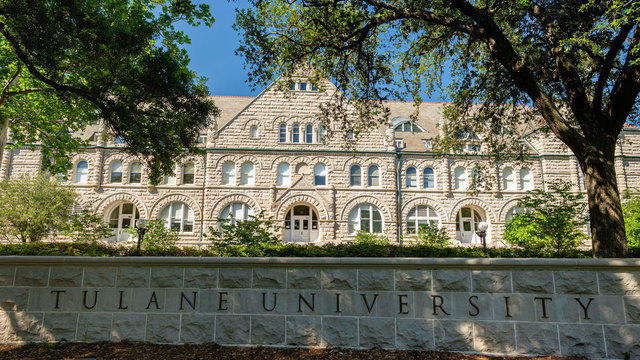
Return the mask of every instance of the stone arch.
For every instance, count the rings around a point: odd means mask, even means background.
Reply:
[[[502,205],[499,210],[499,219],[501,222],[505,222],[506,215],[509,210],[514,206],[516,206],[517,202],[521,199],[517,198],[516,198],[514,199],[509,200]]]
[[[393,219],[390,212],[383,202],[376,198],[368,195],[363,195],[354,198],[348,202],[343,208],[340,215],[340,219],[343,221],[348,221],[348,216],[355,207],[361,204],[369,203],[375,206],[382,212],[383,216],[383,223],[388,224],[393,221]]]
[[[86,161],[88,165],[88,179],[87,183],[91,182],[91,178],[96,171],[95,160],[93,154],[87,153],[79,153],[81,154],[76,154],[72,157],[71,162],[72,160],[72,166],[70,170],[70,176],[68,179],[71,183],[75,183],[76,172],[78,163],[81,161]]]
[[[320,163],[325,165],[326,168],[328,172],[330,172],[334,170],[334,164],[326,157],[322,156],[318,156],[311,159],[309,165],[312,169],[315,165]]]
[[[283,155],[277,157],[273,160],[271,162],[268,169],[276,169],[277,166],[282,163],[288,163],[293,169],[292,161],[291,157],[288,155]]]
[[[117,205],[124,202],[129,202],[134,204],[137,208],[140,214],[140,217],[144,219],[149,219],[149,214],[145,205],[137,196],[131,194],[125,193],[117,193],[107,197],[101,201],[96,205],[95,212],[98,216],[104,217],[108,216],[108,212],[112,209]]]
[[[351,157],[350,157],[343,162],[342,165],[342,171],[349,171],[350,167],[354,165],[358,165],[362,167],[365,161],[365,159],[355,156]]]
[[[152,207],[150,214],[150,219],[156,219],[159,213],[163,208],[171,203],[178,202],[182,202],[188,205],[194,213],[194,221],[201,218],[201,211],[200,207],[196,201],[188,195],[182,194],[172,194],[164,197],[158,200]]]
[[[405,221],[408,215],[409,211],[413,209],[414,207],[423,205],[428,206],[434,209],[437,213],[439,217],[441,222],[445,221],[447,216],[446,212],[438,203],[438,202],[428,197],[419,197],[410,200],[403,205],[401,213],[403,221]]]
[[[237,156],[235,155],[224,155],[217,159],[215,163],[215,169],[221,169],[222,165],[227,162],[232,162],[238,166]]]
[[[262,210],[259,204],[253,197],[243,194],[231,194],[226,196],[225,196],[216,202],[214,205],[210,215],[210,219],[217,220],[221,211],[228,205],[232,203],[245,203],[249,205],[257,216]]]
[[[245,122],[242,127],[243,131],[248,131],[250,127],[254,125],[258,127],[258,130],[262,129],[262,123],[257,119],[250,119]]]
[[[453,206],[452,210],[449,215],[449,222],[455,222],[456,217],[461,208],[465,206],[474,206],[482,210],[485,214],[490,223],[496,223],[497,219],[495,214],[491,207],[481,200],[477,198],[466,198],[459,201]]]
[[[105,159],[104,163],[103,174],[103,178],[106,184],[110,184],[111,167],[113,163],[117,161],[121,161],[122,165],[122,183],[125,184],[129,182],[128,175],[128,170],[133,158],[127,154],[123,153],[115,153],[110,155]]]
[[[297,195],[293,195],[283,200],[278,207],[276,213],[278,219],[284,219],[288,210],[293,206],[299,204],[308,204],[314,206],[317,211],[319,216],[321,220],[329,220],[329,214],[323,201],[310,194],[299,194]]]
[[[257,171],[257,169],[263,170],[262,162],[258,160],[258,158],[252,155],[248,155],[244,155],[237,158],[237,161],[236,165],[240,168],[244,163],[249,162],[253,163]]]

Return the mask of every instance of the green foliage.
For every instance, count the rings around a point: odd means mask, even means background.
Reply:
[[[179,240],[179,236],[177,232],[167,228],[164,221],[156,219],[147,221],[146,231],[141,244],[141,249],[152,251],[159,251],[170,249],[176,246],[176,245]],[[133,238],[137,239],[138,235],[137,227],[130,227],[127,231],[131,234]]]
[[[444,227],[439,228],[436,224],[428,223],[427,224],[420,226],[417,233],[405,239],[408,243],[436,247],[446,247],[450,245],[450,240],[448,236]]]
[[[128,146],[127,151],[149,160],[151,180],[158,181],[162,172],[170,173],[175,159],[186,151],[196,151],[196,139],[199,131],[217,111],[210,99],[204,81],[188,68],[189,58],[184,48],[190,41],[187,35],[175,26],[178,21],[193,26],[211,26],[214,20],[207,4],[196,5],[190,0],[141,0],[137,1],[101,0],[54,1],[38,0],[0,0],[0,152],[4,146],[7,127],[11,132],[13,146],[42,144],[43,166],[55,174],[70,168],[70,155],[87,143],[72,134],[101,118],[112,136],[124,139]]]
[[[71,222],[68,228],[61,232],[61,234],[70,238],[75,241],[82,242],[95,242],[108,238],[113,235],[113,230],[108,227],[100,217],[93,214],[86,210],[81,210],[81,211],[71,214]]]
[[[623,212],[628,243],[629,247],[640,247],[640,195],[637,194],[633,195],[628,194],[626,201],[622,203]]]
[[[390,243],[388,239],[384,235],[380,234],[372,233],[364,231],[358,231],[353,241],[354,244],[361,245],[386,245]]]
[[[57,181],[42,175],[32,178],[26,175],[0,182],[0,236],[9,241],[17,239],[22,242],[35,242],[69,229],[75,219],[71,212],[77,194],[71,189],[62,185]]]
[[[260,256],[263,247],[277,246],[282,242],[276,235],[278,229],[275,225],[271,218],[267,219],[263,219],[262,213],[255,217],[251,217],[245,221],[221,220],[219,224],[219,228],[210,227],[208,238],[211,242],[211,249],[219,254],[229,256],[252,256]]]
[[[588,223],[585,213],[586,203],[581,193],[573,194],[569,183],[561,182],[550,182],[547,191],[539,190],[529,191],[527,196],[519,200],[518,205],[523,211],[515,214],[505,225],[504,239],[511,244],[536,251],[552,251],[559,255],[563,255],[576,249],[587,236],[579,229]]]

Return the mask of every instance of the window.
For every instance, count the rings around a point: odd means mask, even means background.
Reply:
[[[232,203],[227,206],[221,211],[220,215],[219,220],[231,222],[229,223],[234,224],[237,222],[240,222],[248,220],[252,217],[254,217],[254,213],[250,206],[244,203]]]
[[[122,181],[122,162],[120,161],[115,161],[111,164],[110,171],[110,182],[113,183],[121,183]]]
[[[396,149],[401,149],[405,148],[405,143],[403,139],[396,139],[394,140]]]
[[[76,167],[75,182],[80,184],[84,184],[87,183],[88,177],[88,162],[83,160],[77,163]]]
[[[235,186],[236,184],[236,168],[234,163],[232,162],[225,162],[222,167],[222,185],[226,185]]]
[[[207,143],[207,139],[208,137],[206,133],[203,133],[198,135],[197,143],[200,144],[205,144]]]
[[[417,206],[410,210],[406,222],[406,232],[409,234],[417,233],[422,227],[428,225],[440,227],[440,221],[438,215],[434,209],[429,206],[421,205]]]
[[[326,179],[327,175],[326,166],[323,164],[316,164],[314,168],[314,185],[318,186],[322,186],[326,185],[327,181]]]
[[[294,82],[290,82],[289,85],[289,89],[293,91],[296,90],[296,83]]]
[[[291,172],[290,165],[287,163],[282,163],[278,165],[277,170],[277,186],[288,187],[291,185]]]
[[[406,187],[409,188],[417,188],[417,172],[415,167],[408,167],[406,170]]]
[[[378,166],[374,165],[370,165],[368,168],[368,186],[371,187],[376,187],[380,186],[380,181],[379,170]]]
[[[299,90],[304,91],[308,90],[307,89],[307,84],[306,82],[302,82],[298,84],[299,86]]]
[[[135,162],[130,165],[129,172],[129,183],[141,183],[141,163],[137,162]]]
[[[250,127],[250,132],[249,130],[250,136],[250,137],[254,139],[258,138],[258,127],[255,125],[254,125]]]
[[[424,132],[424,130],[420,127],[416,125],[411,121],[410,120],[406,120],[406,121],[395,126],[394,131],[399,132]]]
[[[433,148],[433,145],[431,140],[427,140],[423,139],[422,142],[425,149],[429,150]]]
[[[326,126],[323,124],[322,124],[318,126],[317,135],[317,143],[324,143],[326,140]]]
[[[195,173],[194,164],[192,163],[187,163],[183,165],[182,170],[182,184],[194,184]]]
[[[300,141],[300,125],[298,124],[294,124],[292,128],[292,134],[291,138],[293,143],[299,143]]]
[[[467,181],[467,177],[465,169],[463,167],[459,167],[454,170],[454,188],[457,190],[462,190],[467,189],[468,186]]]
[[[503,190],[516,190],[515,174],[514,173],[513,169],[509,167],[508,167],[503,170],[502,174],[503,180]]]
[[[470,152],[479,152],[481,148],[480,144],[468,144],[467,146],[467,150]]]
[[[279,126],[279,142],[281,143],[285,143],[287,140],[287,126],[285,123],[281,123]]]
[[[117,144],[125,144],[125,142],[123,138],[121,137],[117,137],[114,139],[114,143]]]
[[[375,233],[381,233],[383,229],[383,223],[380,211],[374,206],[370,204],[362,204],[353,209],[349,216],[348,227],[349,234],[354,234],[360,231]]]
[[[305,142],[308,143],[313,143],[313,125],[311,124],[307,124],[305,128]]]
[[[246,162],[242,164],[241,169],[241,176],[240,185],[247,186],[253,186],[255,183],[255,171],[253,163],[249,162]]]
[[[434,189],[435,187],[435,174],[433,168],[429,167],[426,167],[423,171],[423,187],[426,189]]]
[[[164,220],[167,228],[180,233],[189,233],[193,232],[193,221],[194,217],[193,212],[187,204],[180,202],[176,202],[168,205],[160,212],[158,219]]]
[[[318,87],[314,84],[311,84],[311,91],[318,91]]]
[[[174,165],[174,167],[171,174],[165,175],[164,175],[162,184],[165,185],[176,185],[177,181],[176,172],[177,174],[177,169]]]
[[[505,218],[505,222],[507,222],[511,220],[514,216],[514,215],[523,213],[525,210],[526,209],[520,206],[514,206],[507,211]]]
[[[532,190],[533,188],[532,176],[530,170],[525,168],[524,168],[520,170],[520,189],[525,191]]]
[[[347,140],[353,140],[355,139],[355,135],[353,130],[349,130],[346,132],[346,136]]]
[[[350,169],[350,186],[360,186],[362,185],[361,178],[361,167],[358,165],[352,165]]]

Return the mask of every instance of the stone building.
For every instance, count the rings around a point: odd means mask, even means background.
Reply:
[[[575,191],[585,191],[584,180],[575,158],[559,140],[532,127],[523,132],[532,154],[526,163],[501,164],[488,174],[494,184],[490,190],[474,192],[468,190],[473,170],[482,157],[435,157],[431,150],[431,140],[438,132],[437,124],[443,121],[443,103],[422,103],[417,121],[410,118],[415,109],[412,102],[387,102],[391,124],[353,136],[343,136],[335,125],[323,123],[319,104],[332,100],[333,84],[326,83],[327,91],[319,91],[301,78],[287,92],[271,86],[255,97],[213,96],[221,113],[198,138],[207,154],[187,157],[177,162],[175,176],[168,176],[157,186],[151,185],[143,162],[122,152],[123,143],[106,135],[99,124],[89,126],[81,136],[94,144],[72,158],[74,165],[66,181],[80,193],[79,206],[92,209],[114,229],[113,241],[127,241],[129,236],[126,230],[138,218],[153,219],[160,218],[180,233],[184,245],[204,245],[209,227],[217,227],[220,218],[240,220],[252,215],[271,217],[282,229],[282,238],[287,241],[316,243],[346,241],[360,230],[383,233],[394,242],[410,234],[423,223],[432,222],[444,227],[453,240],[465,244],[477,244],[476,225],[485,220],[489,225],[487,241],[490,246],[499,246],[505,221],[516,209],[517,200],[529,189],[545,189],[545,182],[556,179],[571,181]],[[616,159],[618,182],[621,191],[638,186],[640,182],[640,130],[627,125],[621,135]],[[25,173],[34,174],[40,171],[41,158],[38,151],[22,148],[4,152],[0,169],[0,178],[14,177]],[[464,150],[472,155],[480,145],[471,140]]]

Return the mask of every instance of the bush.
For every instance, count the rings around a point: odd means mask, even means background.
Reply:
[[[416,234],[406,239],[408,244],[414,244],[427,246],[440,247],[445,247],[452,245],[444,227],[439,228],[436,224],[428,223],[427,224],[420,226]]]
[[[277,246],[282,242],[276,235],[278,229],[271,219],[262,220],[262,213],[257,217],[252,217],[244,221],[222,220],[219,225],[219,228],[209,227],[209,233],[208,238],[211,242],[211,249],[222,256],[261,256],[263,247]]]
[[[66,236],[77,242],[95,242],[108,238],[113,235],[113,230],[106,225],[104,223],[102,219],[86,210],[82,210],[71,215],[71,224],[68,229],[61,232],[61,234]]]
[[[141,244],[141,249],[153,251],[164,250],[169,249],[175,246],[179,240],[179,236],[176,231],[168,229],[164,221],[162,220],[151,220],[147,222],[146,231]],[[127,230],[132,236],[132,237],[137,239],[138,234],[137,228],[132,227]]]
[[[388,245],[390,242],[384,235],[362,231],[359,231],[356,235],[353,242],[354,244],[363,245]]]
[[[547,191],[538,189],[531,191],[519,201],[518,206],[524,210],[514,215],[505,225],[504,239],[508,242],[527,250],[540,251],[551,251],[561,256],[575,250],[587,236],[579,229],[587,224],[586,211],[586,203],[583,199],[583,194],[574,194],[570,192],[570,184],[565,182],[550,182]]]
[[[632,195],[628,192],[625,196],[625,200],[622,204],[626,233],[629,248],[635,248],[640,247],[640,194]]]

